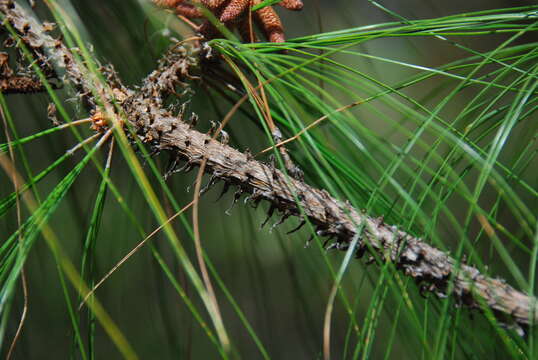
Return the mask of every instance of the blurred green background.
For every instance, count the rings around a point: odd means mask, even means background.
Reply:
[[[307,228],[291,235],[285,234],[299,223],[293,218],[270,232],[270,226],[260,230],[268,206],[262,203],[257,210],[239,203],[226,215],[232,200],[233,191],[215,203],[221,188],[220,183],[202,198],[200,217],[202,242],[214,266],[273,359],[321,359],[324,313],[333,278],[325,262],[338,268],[344,253],[326,252],[314,244],[305,249],[305,242],[310,236]],[[97,292],[97,296],[142,359],[211,359],[220,356],[166,279],[146,245],[116,271]],[[154,24],[137,0],[82,1],[72,0],[70,4],[81,21],[76,25],[84,32],[102,63],[111,62],[127,85],[136,85],[155,67],[157,59],[167,45],[167,36],[180,36]],[[14,355],[18,359],[47,359],[80,358],[74,350],[72,330],[58,276],[58,268],[46,244],[39,239],[26,265],[29,293],[28,317]],[[280,10],[288,38],[395,20],[368,1],[324,0],[305,0],[305,7],[301,14]],[[101,176],[90,163],[50,222],[75,264],[80,264],[80,256]],[[334,359],[349,357],[352,350],[345,347],[352,317],[361,326],[368,311],[379,272],[377,266],[366,267],[362,261],[353,261],[344,277],[343,288],[356,313],[350,315],[337,297],[332,324],[332,350]],[[427,67],[436,67],[469,55],[449,42],[420,38],[385,38],[365,43],[358,48],[361,52]],[[391,289],[380,311],[371,358],[417,359],[423,345],[406,314],[401,314],[396,326],[394,321],[400,300]],[[97,280],[107,272],[142,239],[113,197],[108,196],[96,249],[95,271]],[[434,18],[458,13],[514,6],[532,5],[533,1],[383,1],[383,5],[407,19]],[[505,358],[505,352],[496,350],[497,336],[480,314],[463,311],[460,323],[477,340],[456,345],[455,358]],[[17,95],[7,97],[21,138],[50,127],[45,111],[49,101],[47,94],[29,96]],[[142,197],[129,169],[118,152],[114,157],[111,177],[125,197],[125,201],[148,233],[159,226]],[[68,132],[60,132],[25,145],[31,168],[37,173],[75,144],[77,140]],[[216,290],[223,315],[234,346],[245,360],[261,358],[260,353],[221,290]],[[413,74],[414,70],[395,65],[339,55],[338,59],[385,83],[396,83]],[[255,123],[239,114],[231,121],[232,146],[256,152],[268,146],[267,138]],[[199,88],[192,98],[192,110],[201,116],[200,129],[207,129],[211,120],[218,120],[233,105]],[[150,242],[159,250],[204,316],[206,312],[162,235],[158,233]],[[407,139],[368,111],[360,109],[353,112],[371,129],[395,144],[403,144]],[[181,207],[192,200],[194,172],[187,175],[178,174],[171,177],[167,182]],[[506,38],[506,34],[450,39],[478,51],[491,50]],[[412,302],[420,311],[432,316],[423,323],[436,324],[435,310],[440,306],[436,299],[419,297],[416,285],[409,284]],[[113,359],[121,356],[103,330],[96,326],[96,358]],[[438,85],[435,79],[404,90],[409,97],[437,102],[444,93],[430,94]],[[38,185],[39,194],[46,194],[81,159],[78,154]],[[18,325],[23,293],[18,291],[13,304],[2,352],[7,351],[7,346]],[[74,119],[86,117],[84,111],[64,89],[58,92],[65,99]],[[193,241],[178,220],[173,224],[194,263]],[[2,234],[11,234],[16,228],[16,215],[14,211],[0,221]],[[493,274],[505,277],[512,283],[509,273],[486,254],[484,260]],[[448,118],[467,102],[467,98],[462,92],[442,114]],[[0,189],[3,195],[12,192],[12,185],[2,171],[0,175]],[[455,250],[454,232],[445,224],[446,246]],[[536,170],[523,173],[524,180],[537,188]],[[154,159],[163,173],[168,161],[167,154]],[[510,212],[506,211],[504,226],[518,225]],[[435,338],[435,325],[424,329],[427,338]],[[46,7],[38,2],[37,12],[43,17],[48,17]],[[521,43],[537,41],[534,33],[520,39]],[[387,190],[386,197],[397,202],[398,195]],[[386,343],[392,335],[395,341],[388,353]],[[458,217],[457,198],[450,203]],[[530,198],[529,203],[536,211],[537,199]],[[307,172],[307,181],[316,185],[316,180]],[[86,313],[85,307],[79,314],[84,325]],[[354,154],[339,153],[354,162]],[[299,160],[298,147],[290,150]],[[166,200],[162,200],[166,209],[173,213]],[[75,304],[77,298],[73,290],[70,295]],[[512,248],[514,258],[518,259],[517,249]],[[433,205],[424,203],[424,212]],[[535,158],[530,166],[535,168],[538,164]],[[476,223],[471,232],[480,231]],[[337,138],[332,147],[338,149]]]

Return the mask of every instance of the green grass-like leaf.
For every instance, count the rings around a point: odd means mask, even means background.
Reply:
[[[71,357],[101,358],[108,346],[95,322],[99,321],[123,356],[166,357],[174,350],[173,357],[278,358],[285,354],[308,358],[322,357],[324,340],[330,342],[331,355],[347,359],[388,358],[535,358],[535,332],[531,327],[525,339],[506,327],[487,309],[469,319],[469,311],[450,298],[420,297],[422,289],[382,258],[371,258],[372,270],[352,260],[353,246],[344,254],[327,253],[313,223],[292,237],[314,238],[315,246],[301,252],[294,241],[257,231],[258,217],[238,209],[224,222],[221,207],[202,199],[200,212],[205,260],[217,290],[222,316],[213,306],[193,260],[192,230],[188,214],[181,214],[178,222],[168,223],[168,218],[192,200],[181,175],[164,182],[162,156],[152,159],[142,143],[129,141],[123,130],[113,132],[117,150],[115,161],[104,167],[95,147],[82,146],[58,156],[48,144],[52,163],[46,164],[30,151],[69,127],[80,144],[87,135],[78,126],[59,126],[44,130],[20,131],[24,112],[8,97],[0,96],[0,101],[10,136],[0,144],[0,156],[14,154],[26,180],[17,193],[7,181],[0,203],[0,217],[9,231],[0,245],[0,339],[5,345],[17,320],[14,310],[20,302],[17,283],[24,265],[33,278],[40,234],[46,239],[58,276],[42,278],[58,288],[65,318],[58,328],[72,335]],[[526,293],[535,294],[538,247],[536,166],[538,161],[536,109],[538,53],[534,37],[538,28],[538,5],[468,12],[415,20],[380,2],[369,1],[371,9],[391,18],[388,22],[342,27],[339,23],[355,4],[337,1],[324,15],[325,21],[334,21],[338,30],[298,37],[281,44],[240,44],[231,32],[209,44],[226,60],[209,64],[226,76],[195,84],[198,93],[170,100],[174,106],[191,99],[193,111],[200,112],[204,128],[208,119],[221,119],[233,103],[246,94],[248,99],[226,127],[235,148],[244,149],[247,145],[262,162],[271,154],[280,170],[287,172],[266,120],[269,115],[282,131],[289,154],[305,173],[306,181],[351,204],[450,253],[458,263],[469,262],[490,276],[499,276]],[[110,91],[100,68],[102,50],[119,42],[105,36],[106,22],[96,31],[84,16],[102,21],[99,5],[49,1],[47,10],[53,14],[63,38],[94,83]],[[133,63],[118,72],[127,79],[141,78],[156,66],[140,49],[166,43],[157,11],[106,3],[107,18],[132,49],[108,51],[118,63],[126,59]],[[106,271],[155,228],[164,227],[118,269],[113,277],[129,279],[124,288],[107,279],[97,298],[88,299],[87,317],[77,313],[77,303]],[[49,87],[41,99],[54,102],[64,122],[87,117],[83,110],[66,107],[68,96]],[[24,222],[14,231],[13,218],[24,195],[38,199],[36,207],[23,210]],[[69,235],[61,244],[50,234],[60,220],[81,238],[79,244]],[[143,32],[149,43],[135,39],[141,35],[127,26],[132,23],[139,29],[146,16],[152,23]],[[30,66],[44,84],[48,83],[22,42]],[[184,29],[174,17],[165,18],[172,29]],[[279,2],[268,0],[254,6],[253,11]],[[330,324],[330,338],[323,339],[324,324]],[[94,94],[97,103],[105,103],[98,91]],[[66,176],[55,176],[66,167],[70,169]],[[70,263],[81,264],[79,276]],[[122,14],[120,22],[114,22],[115,12]],[[148,326],[143,337],[136,330]],[[157,289],[152,279],[163,279]],[[112,317],[124,320],[116,327]],[[29,334],[25,341],[32,347],[33,341]],[[150,267],[142,261],[152,258]]]

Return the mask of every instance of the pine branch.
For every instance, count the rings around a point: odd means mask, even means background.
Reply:
[[[90,94],[113,94],[129,122],[134,134],[156,151],[169,151],[185,162],[187,169],[197,166],[206,158],[206,171],[210,176],[209,185],[222,180],[226,190],[232,185],[237,189],[234,196],[236,202],[242,194],[247,194],[251,202],[256,204],[263,199],[270,203],[269,215],[278,209],[285,218],[293,216],[312,223],[316,228],[317,235],[336,239],[334,244],[337,249],[346,250],[354,236],[360,235],[361,240],[355,250],[358,258],[367,253],[375,256],[379,263],[392,263],[394,267],[423,285],[423,289],[430,291],[440,297],[452,296],[458,304],[471,308],[491,311],[502,323],[510,325],[533,325],[538,319],[538,315],[535,298],[513,288],[501,279],[495,279],[482,274],[475,267],[461,263],[444,252],[430,245],[424,240],[383,222],[383,218],[376,218],[355,209],[348,203],[334,198],[327,191],[314,188],[302,181],[291,178],[273,166],[255,160],[248,154],[243,153],[196,130],[185,121],[183,114],[175,115],[165,108],[163,101],[179,87],[188,88],[188,82],[198,69],[199,57],[197,53],[180,47],[165,55],[158,68],[145,79],[142,88],[135,90],[126,89],[118,80],[111,81],[112,91],[108,91],[92,78],[88,77],[83,65],[77,62],[71,51],[60,42],[51,38],[39,23],[25,13],[24,9],[8,0],[0,0],[0,10],[23,38],[28,37],[32,42],[24,41],[48,51],[56,66],[63,69],[67,80],[90,99],[89,104],[99,103]],[[357,234],[359,228],[364,229]]]

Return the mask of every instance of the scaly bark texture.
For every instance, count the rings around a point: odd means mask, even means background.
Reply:
[[[32,93],[44,91],[44,87],[41,82],[28,77],[14,76],[12,77],[4,78],[0,78],[0,92],[7,94],[22,93]]]
[[[203,159],[207,159],[206,171],[210,174],[210,185],[221,179],[227,188],[232,185],[236,188],[235,200],[245,193],[255,203],[264,200],[270,203],[271,213],[278,209],[285,217],[294,216],[311,222],[316,226],[318,235],[335,239],[335,247],[343,251],[361,227],[360,242],[355,250],[359,258],[365,253],[374,254],[379,261],[391,263],[404,274],[423,284],[425,289],[431,291],[440,297],[453,296],[458,304],[478,309],[489,309],[506,325],[529,325],[537,322],[536,299],[513,288],[501,279],[496,279],[483,275],[473,266],[461,264],[444,252],[394,226],[384,223],[381,218],[372,217],[355,209],[349,204],[334,198],[327,191],[310,186],[302,181],[291,178],[272,166],[255,160],[248,154],[243,153],[196,130],[183,118],[183,114],[175,115],[165,108],[164,103],[167,96],[181,87],[188,88],[188,81],[198,69],[198,52],[179,47],[164,56],[157,69],[145,79],[141,88],[136,90],[129,90],[110,74],[110,89],[104,89],[93,79],[87,76],[82,64],[75,62],[72,52],[60,42],[51,38],[39,23],[26,14],[22,8],[8,0],[0,0],[0,10],[27,43],[49,53],[51,59],[74,86],[91,100],[90,89],[99,94],[112,94],[126,116],[137,136],[156,151],[169,151],[185,162],[187,168],[199,165]],[[96,101],[85,101],[91,105]]]

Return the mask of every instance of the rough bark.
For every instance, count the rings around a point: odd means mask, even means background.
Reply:
[[[44,87],[40,81],[37,81],[28,77],[16,76],[6,78],[0,78],[0,92],[7,94],[20,94],[41,92],[44,91]]]
[[[458,304],[478,309],[488,309],[504,323],[510,325],[532,325],[538,320],[535,298],[513,288],[501,279],[495,279],[482,274],[475,267],[460,263],[446,253],[428,244],[426,239],[420,239],[377,218],[356,210],[348,203],[334,198],[327,191],[315,188],[302,181],[290,178],[273,166],[255,160],[248,154],[243,153],[196,130],[183,118],[183,114],[174,115],[162,104],[166,97],[181,87],[188,88],[187,82],[191,79],[198,66],[198,52],[180,47],[165,55],[158,68],[145,79],[141,88],[134,90],[127,89],[111,75],[111,89],[107,90],[94,79],[89,77],[82,64],[76,61],[71,51],[60,42],[50,37],[39,23],[28,15],[22,7],[7,0],[0,0],[0,10],[19,33],[29,43],[48,53],[50,60],[83,95],[90,104],[97,103],[90,94],[112,94],[138,137],[156,151],[170,151],[189,168],[199,165],[203,159],[207,159],[206,172],[210,174],[210,185],[219,180],[224,181],[226,189],[231,185],[236,188],[235,199],[246,193],[254,204],[264,200],[270,203],[270,215],[277,209],[286,217],[295,216],[313,223],[319,236],[335,239],[333,243],[337,249],[344,250],[361,227],[361,241],[355,250],[358,257],[370,252],[381,262],[390,262],[403,273],[421,283],[424,289],[432,292],[441,297],[453,296]]]

